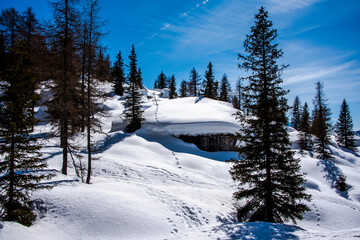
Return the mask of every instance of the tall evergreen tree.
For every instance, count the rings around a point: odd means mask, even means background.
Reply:
[[[188,84],[186,80],[182,80],[180,86],[179,92],[180,98],[187,97],[188,95]]]
[[[238,97],[235,95],[234,94],[231,101],[234,108],[240,110],[240,106]]]
[[[109,81],[110,79],[110,74],[111,64],[109,59],[109,55],[104,56],[104,51],[103,47],[99,47],[98,46],[99,50],[97,53],[95,67],[95,75],[96,79],[102,82]],[[92,4],[94,3],[90,3],[88,4]],[[96,3],[99,4],[99,2]],[[103,35],[102,32],[101,35]]]
[[[232,159],[233,164],[230,172],[233,179],[239,182],[238,191],[234,193],[234,198],[242,203],[238,208],[237,215],[239,220],[281,222],[290,219],[294,221],[302,218],[304,212],[310,209],[301,201],[309,200],[310,196],[305,193],[305,180],[300,170],[299,159],[294,159],[287,129],[287,119],[285,114],[288,108],[285,96],[287,92],[281,88],[281,72],[286,66],[279,67],[276,60],[283,56],[282,50],[277,50],[278,44],[274,43],[278,32],[272,28],[272,23],[268,18],[268,14],[262,6],[255,18],[255,25],[251,29],[251,34],[246,36],[244,46],[246,55],[238,55],[243,62],[238,66],[252,73],[248,76],[249,85],[243,88],[249,100],[245,103],[245,107],[250,110],[251,117],[239,116],[245,127],[236,135],[242,144],[238,148],[240,160]]]
[[[300,149],[301,151],[306,150],[310,151],[311,149],[312,151],[312,143],[311,126],[311,122],[309,109],[307,104],[306,101],[302,109],[300,122],[299,129],[299,143]]]
[[[141,102],[142,98],[140,94],[139,77],[137,66],[137,58],[134,45],[132,45],[131,53],[129,56],[130,61],[129,66],[129,73],[127,79],[129,86],[125,100],[125,109],[124,114],[127,121],[127,125],[126,128],[127,132],[134,132],[141,128],[141,123],[143,119],[142,116],[143,111],[141,108]]]
[[[202,96],[213,99],[217,99],[218,82],[216,81],[213,73],[213,65],[210,61],[207,67],[208,68],[205,72],[205,78],[203,82]]]
[[[315,98],[313,102],[314,106],[313,117],[312,128],[312,132],[316,138],[315,145],[315,149],[319,154],[318,159],[326,159],[331,158],[331,153],[327,146],[330,144],[331,122],[331,114],[330,110],[327,106],[327,99],[323,90],[324,86],[322,82],[316,82],[316,94]]]
[[[353,124],[352,119],[350,113],[349,107],[345,99],[344,99],[342,103],[338,120],[335,126],[336,138],[338,144],[346,148],[353,150],[355,149],[354,135],[353,130]]]
[[[300,100],[298,96],[296,96],[293,103],[292,112],[291,125],[297,130],[299,130],[300,126],[301,114],[300,104],[301,106]]]
[[[4,35],[4,31],[2,30],[0,30],[0,82],[2,78],[2,72],[3,72],[5,68],[6,58],[6,48]]]
[[[116,57],[116,61],[115,61],[113,66],[112,71],[114,86],[114,93],[120,96],[123,96],[124,91],[123,84],[125,83],[126,77],[125,79],[124,64],[124,60],[123,60],[121,55],[121,51],[120,50]]]
[[[170,79],[169,92],[169,99],[172,99],[177,98],[176,87],[176,82],[175,77],[173,74]]]
[[[198,96],[199,94],[199,88],[201,77],[196,70],[194,66],[190,72],[190,77],[188,83],[188,88],[189,96]]]
[[[230,84],[227,78],[226,74],[224,74],[220,84],[220,89],[219,100],[226,102],[230,102],[230,93],[231,91]]]
[[[54,23],[50,32],[51,36],[51,56],[53,72],[51,78],[53,81],[52,91],[54,95],[52,99],[48,104],[48,111],[50,120],[54,128],[55,132],[60,134],[61,146],[63,154],[63,162],[61,172],[66,175],[68,164],[68,152],[71,146],[70,137],[78,131],[81,124],[81,116],[82,110],[79,104],[81,97],[80,70],[78,67],[80,62],[76,44],[76,35],[79,24],[78,13],[74,6],[74,0],[58,0],[51,3],[53,9]]]
[[[142,86],[143,88],[143,81],[141,68],[139,66],[137,76],[137,84],[141,90]]]
[[[236,84],[236,86],[234,94],[232,101],[233,107],[239,110],[243,110],[242,107],[243,103],[242,98],[243,100],[242,90],[243,88],[242,83],[243,79],[241,78],[239,78]]]
[[[167,78],[165,74],[164,74],[162,70],[161,72],[155,81],[154,88],[162,89],[167,87]]]
[[[14,46],[15,41],[20,40],[19,37],[23,35],[19,32],[21,32],[22,18],[18,11],[13,8],[9,8],[7,9],[3,9],[0,16],[0,23],[3,27],[2,31],[3,31],[5,41],[5,45],[10,48]]]
[[[86,78],[86,124],[87,146],[88,163],[86,183],[89,184],[90,182],[92,171],[92,133],[95,132],[101,131],[101,122],[97,116],[103,112],[98,103],[102,94],[97,87],[97,83],[95,78],[103,82],[107,76],[109,66],[105,66],[104,58],[100,44],[100,40],[103,35],[100,28],[104,25],[99,16],[99,13],[101,8],[99,0],[87,0],[85,3],[83,14],[85,22],[88,27],[87,36],[87,64],[86,71],[87,69]],[[98,48],[98,53],[95,52]]]
[[[16,41],[10,50],[6,65],[3,70],[0,85],[1,94],[0,99],[0,155],[3,155],[0,159],[0,217],[2,220],[15,221],[27,226],[31,225],[35,218],[31,201],[31,193],[36,190],[50,187],[37,184],[42,180],[52,176],[42,171],[47,165],[40,153],[41,145],[31,134],[32,129],[36,122],[33,113],[33,102],[37,100],[38,96],[34,90],[36,82],[33,72],[25,42]]]

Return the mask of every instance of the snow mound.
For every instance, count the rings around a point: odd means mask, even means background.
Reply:
[[[206,98],[198,97],[188,97],[186,98],[182,98],[170,100],[159,98],[155,99],[155,105],[146,110],[145,114],[146,122],[149,123],[160,124],[170,135],[191,135],[214,134],[225,134],[229,133],[233,134],[239,130],[240,126],[234,115],[237,111],[233,108],[231,104]]]

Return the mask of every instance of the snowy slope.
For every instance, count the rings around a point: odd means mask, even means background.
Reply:
[[[148,97],[144,97],[145,120],[142,129],[133,134],[123,134],[121,127],[115,128],[113,122],[121,125],[120,116],[123,110],[122,100],[115,96],[103,103],[110,109],[111,115],[103,119],[103,129],[108,135],[98,134],[95,139],[98,160],[94,162],[92,185],[87,185],[80,182],[71,168],[68,176],[59,174],[51,180],[55,187],[49,191],[41,191],[34,194],[40,218],[29,229],[16,223],[0,222],[0,239],[156,239],[352,239],[360,236],[360,158],[358,154],[340,149],[334,143],[331,149],[336,157],[331,161],[320,161],[307,152],[301,154],[297,149],[297,131],[289,130],[297,158],[301,158],[302,171],[307,173],[307,191],[312,194],[311,211],[305,215],[305,219],[296,224],[235,223],[232,195],[236,188],[228,173],[230,167],[224,160],[235,157],[237,153],[229,152],[206,152],[198,149],[195,145],[184,142],[172,136],[179,134],[223,133],[236,131],[239,127],[233,115],[234,111],[229,104],[207,99],[188,98],[169,100],[160,97],[160,91],[145,90]],[[61,166],[61,151],[58,147],[59,138],[51,138],[44,141],[43,152],[49,163],[49,169],[59,170]],[[333,186],[333,180],[341,170],[347,177],[347,182],[352,188],[346,193],[337,192]],[[43,124],[37,127],[36,131],[45,135],[50,131],[50,125]],[[85,144],[80,135],[77,140]]]

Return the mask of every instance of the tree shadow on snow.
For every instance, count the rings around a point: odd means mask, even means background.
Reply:
[[[317,167],[318,166],[322,165],[323,167],[322,173],[323,172],[325,173],[324,178],[330,183],[332,188],[335,187],[335,184],[341,172],[340,168],[335,165],[336,164],[329,160],[321,160],[317,163]]]
[[[130,136],[135,133],[126,133],[120,132],[117,132],[109,134],[106,138],[105,138],[101,141],[97,142],[95,146],[93,148],[93,152],[96,153],[101,153],[107,150],[112,146],[117,143],[122,141],[126,138]]]
[[[324,178],[331,184],[331,188],[335,188],[336,187],[336,183],[339,177],[342,173],[339,167],[336,166],[332,161],[328,160],[320,160],[317,164],[317,166],[323,165],[323,172],[325,173]],[[347,191],[342,191],[336,190],[336,193],[342,197],[346,198],[347,200],[349,197],[349,195],[348,190],[350,189],[350,185]]]
[[[295,226],[265,222],[244,222],[246,223],[232,224],[226,224],[222,225],[215,230],[215,232],[221,231],[226,234],[226,240],[240,240],[244,239],[259,240],[282,239],[286,240],[291,239],[295,240],[300,238],[294,234],[297,231],[304,231],[302,228]]]

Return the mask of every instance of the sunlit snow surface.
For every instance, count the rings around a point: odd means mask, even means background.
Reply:
[[[235,152],[218,152],[212,153],[199,150],[195,145],[184,142],[172,136],[182,134],[233,133],[240,127],[233,115],[235,111],[229,104],[204,98],[188,98],[169,100],[161,97],[159,91],[145,90],[148,97],[144,97],[145,120],[142,129],[133,134],[125,134],[121,129],[122,100],[118,97],[112,97],[104,103],[110,110],[111,116],[103,118],[103,129],[106,134],[95,134],[94,141],[97,159],[93,164],[92,185],[83,184],[76,176],[70,163],[69,176],[59,174],[50,181],[56,186],[52,190],[33,193],[33,199],[37,201],[39,218],[34,225],[29,228],[11,222],[0,222],[0,239],[42,239],[46,240],[57,239],[193,239],[355,239],[360,237],[360,158],[358,154],[340,149],[333,143],[331,149],[336,157],[331,161],[320,161],[309,152],[299,153],[297,146],[297,132],[289,129],[294,149],[308,180],[306,185],[308,193],[312,194],[312,201],[308,204],[311,209],[298,224],[242,223],[235,222],[232,194],[236,188],[228,173],[230,165],[223,161],[237,156]],[[60,170],[62,157],[58,138],[44,139],[43,155],[48,161],[49,169]],[[351,189],[343,194],[333,188],[334,180],[340,172],[344,172]],[[36,127],[36,133],[45,136],[50,132],[50,125],[43,124]],[[75,140],[84,147],[87,139],[79,135]],[[117,123],[116,127],[112,126],[112,122]]]

